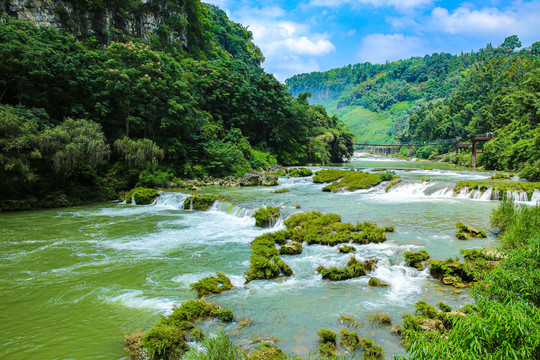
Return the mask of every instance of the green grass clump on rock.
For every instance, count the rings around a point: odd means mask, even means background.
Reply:
[[[345,280],[366,275],[366,272],[373,270],[375,263],[376,265],[377,260],[369,260],[365,262],[361,262],[352,257],[348,262],[346,267],[342,268],[338,268],[334,267],[330,268],[326,268],[320,265],[316,270],[321,274],[323,279],[338,281]]]
[[[232,284],[229,278],[225,274],[217,272],[216,276],[212,276],[204,278],[197,282],[190,285],[192,290],[196,291],[197,295],[199,298],[206,295],[214,294],[218,294],[224,291],[232,289]]]
[[[224,322],[231,322],[233,318],[233,314],[231,310],[222,308],[218,305],[213,303],[207,302],[203,300],[189,300],[179,307],[175,307],[170,315],[164,317],[141,337],[140,344],[144,349],[150,359],[172,359],[181,358],[189,348],[186,342],[190,336],[194,327],[193,322],[203,320],[209,318],[216,318]]]
[[[286,193],[290,192],[290,190],[286,188],[281,188],[283,189],[278,189],[274,190],[274,193]]]
[[[290,168],[288,172],[289,176],[294,177],[307,177],[313,175],[313,171],[309,169],[305,168]]]
[[[364,173],[366,172],[351,170],[337,170],[331,169],[329,170],[322,170],[318,172],[312,180],[316,183],[320,183],[333,182],[333,183],[323,188],[323,191],[331,192],[348,191],[353,191],[361,189],[368,189],[379,184],[384,181],[382,176],[378,174]]]
[[[355,332],[350,331],[346,329],[342,329],[340,332],[340,336],[341,342],[345,348],[346,348],[350,351],[354,351],[360,347],[360,339],[357,333]]]
[[[261,227],[271,227],[280,216],[280,207],[268,207],[266,208],[262,208],[257,210],[253,215],[256,221],[256,226]]]
[[[310,245],[317,244],[334,246],[339,244],[352,242],[360,244],[377,243],[385,241],[386,237],[384,233],[385,228],[380,228],[373,224],[366,222],[360,224],[342,223],[340,215],[332,214],[323,214],[319,212],[311,212],[294,215],[285,220],[285,224],[290,233],[291,239],[300,242],[304,241]]]
[[[208,211],[213,205],[215,201],[222,199],[222,196],[215,195],[211,194],[206,194],[202,195],[194,195],[187,198],[184,203],[184,209],[190,209],[200,211]]]
[[[456,237],[461,240],[466,240],[474,238],[485,238],[488,236],[487,235],[484,231],[476,229],[470,226],[464,224],[460,222],[459,222],[455,224],[458,230],[459,230],[457,234],[456,232]]]
[[[371,277],[369,281],[368,280],[368,285],[374,287],[388,287],[389,285],[389,284],[374,277]]]
[[[404,256],[407,264],[409,266],[417,268],[419,270],[424,270],[425,268],[425,261],[429,259],[430,255],[425,251],[421,250],[417,252],[405,252]]]

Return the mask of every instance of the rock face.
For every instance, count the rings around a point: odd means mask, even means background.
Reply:
[[[135,5],[138,11],[129,11],[127,4],[124,8],[110,4],[101,5],[89,5],[84,2],[80,2],[64,0],[0,0],[0,11],[20,20],[29,21],[37,25],[51,26],[57,29],[67,30],[75,36],[80,38],[96,34],[105,44],[111,40],[112,33],[120,34],[124,36],[135,36],[149,40],[152,34],[155,34],[161,25],[166,25],[170,19],[176,19],[173,21],[188,20],[188,14],[176,11],[182,7],[164,5],[152,0],[141,0]],[[187,37],[185,32],[171,31],[169,41],[180,41],[187,47]]]
[[[259,186],[257,185],[270,186],[277,185],[277,177],[273,175],[269,175],[262,173],[251,172],[245,174],[239,181],[239,186]]]

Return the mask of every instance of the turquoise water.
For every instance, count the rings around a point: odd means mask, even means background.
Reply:
[[[180,210],[188,192],[165,192],[154,205],[143,206],[127,205],[111,202],[71,208],[0,214],[0,269],[2,273],[0,299],[1,332],[0,359],[120,359],[126,356],[122,345],[123,335],[139,329],[148,329],[163,314],[169,313],[173,306],[193,297],[189,284],[218,271],[226,273],[235,285],[235,289],[209,299],[234,310],[236,320],[249,316],[255,323],[239,331],[235,324],[225,326],[212,322],[201,325],[207,333],[222,327],[239,345],[248,348],[254,338],[276,336],[279,346],[288,353],[304,357],[316,352],[318,328],[324,327],[339,331],[338,317],[342,314],[353,315],[364,324],[357,329],[360,336],[371,338],[386,349],[386,358],[405,353],[397,337],[389,333],[389,328],[373,326],[367,319],[376,312],[390,313],[394,324],[400,324],[400,314],[413,312],[416,301],[423,300],[435,304],[441,300],[456,308],[470,301],[465,294],[451,295],[452,289],[440,285],[428,275],[403,265],[403,251],[426,249],[435,258],[458,256],[460,248],[477,248],[491,245],[496,241],[490,233],[489,239],[461,241],[454,236],[457,220],[488,231],[490,214],[498,202],[470,198],[471,194],[453,194],[451,188],[456,181],[488,179],[491,174],[447,169],[430,170],[414,169],[426,164],[378,158],[357,158],[343,167],[365,168],[385,167],[393,169],[406,181],[386,193],[383,188],[349,193],[326,193],[309,178],[298,179],[282,178],[278,187],[230,188],[205,188],[199,192],[223,194],[227,197],[207,212]],[[305,246],[302,255],[281,257],[296,272],[294,277],[268,281],[256,281],[244,286],[243,275],[249,264],[250,243],[256,236],[283,228],[281,221],[271,230],[256,229],[251,213],[261,206],[281,206],[283,217],[296,212],[314,210],[341,214],[344,221],[359,222],[368,221],[397,227],[384,244],[356,245],[358,259],[380,259],[373,275],[391,284],[389,288],[372,288],[367,285],[368,276],[341,282],[324,282],[315,270],[319,266],[344,266],[350,256],[339,253],[336,248],[316,245]],[[287,187],[291,192],[278,194],[273,190]]]

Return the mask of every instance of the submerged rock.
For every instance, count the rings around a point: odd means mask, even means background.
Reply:
[[[374,277],[371,277],[368,283],[369,286],[376,287],[388,287],[389,285],[389,284]]]
[[[481,230],[476,229],[470,226],[464,224],[460,222],[459,222],[455,224],[459,231],[460,232],[456,233],[456,237],[461,240],[466,240],[474,238],[486,238],[487,236],[485,232]]]

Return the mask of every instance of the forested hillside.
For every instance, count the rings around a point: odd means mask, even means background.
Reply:
[[[289,91],[293,94],[304,92],[312,92],[314,102],[327,105],[330,113],[337,114],[353,131],[358,140],[375,141],[423,141],[461,138],[467,140],[474,134],[494,132],[498,137],[485,145],[486,154],[479,163],[489,169],[510,170],[526,170],[523,176],[535,180],[539,178],[539,124],[540,41],[518,51],[522,44],[516,35],[507,38],[497,47],[488,46],[476,52],[462,54],[458,56],[444,53],[379,65],[364,63],[324,72],[298,75],[287,80]],[[447,150],[432,147],[418,150],[417,156],[426,158]]]
[[[323,107],[309,105],[304,95],[295,100],[278,81],[259,67],[264,56],[251,41],[252,34],[245,28],[228,20],[224,12],[216,7],[193,1],[95,1],[53,1],[58,19],[49,21],[55,26],[40,26],[4,14],[0,22],[0,185],[0,200],[24,199],[41,200],[55,192],[70,200],[103,198],[114,187],[126,190],[136,185],[161,186],[176,178],[237,175],[278,162],[287,165],[313,163],[338,162],[352,154],[352,135],[341,126],[336,117],[329,117]],[[135,25],[154,18],[152,31],[141,32]],[[37,6],[50,4],[37,1]],[[8,7],[4,1],[0,9]]]

